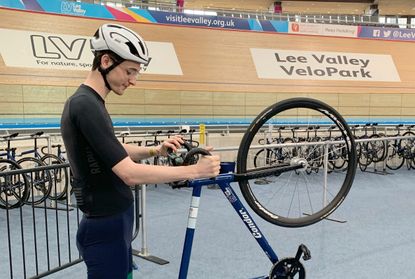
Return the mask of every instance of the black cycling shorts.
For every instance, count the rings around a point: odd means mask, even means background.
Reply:
[[[84,216],[81,221],[77,234],[77,246],[80,253],[84,260],[87,267],[88,279],[126,279],[132,271],[132,250],[131,246],[133,230],[134,216],[134,205],[132,204],[127,210],[121,213],[109,216],[92,218]]]

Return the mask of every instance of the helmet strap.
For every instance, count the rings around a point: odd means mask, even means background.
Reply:
[[[108,88],[106,89],[112,90],[112,89],[108,81],[107,82],[107,77],[106,77],[108,73],[120,64],[123,62],[121,61],[114,61],[114,63],[109,67],[105,69],[103,69],[100,65],[98,69],[98,70],[101,74],[103,78],[105,85]]]

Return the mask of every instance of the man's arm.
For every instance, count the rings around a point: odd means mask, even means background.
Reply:
[[[138,146],[130,144],[122,144],[129,156],[134,162],[138,162],[141,160],[158,155],[160,155],[160,153],[159,148],[152,146],[153,147]]]
[[[219,174],[220,166],[220,161],[219,156],[201,156],[196,165],[174,167],[149,165],[143,164],[138,164],[132,161],[130,157],[125,158],[115,165],[112,169],[113,172],[128,185],[133,186],[138,184],[142,184],[165,183],[175,181],[188,180],[198,178],[208,178],[217,176]]]
[[[138,162],[141,160],[151,157],[158,156],[167,156],[167,151],[170,147],[174,153],[181,145],[185,141],[180,137],[176,136],[165,140],[161,145],[145,147],[128,144],[123,144],[124,149],[126,150],[129,156],[133,161]]]

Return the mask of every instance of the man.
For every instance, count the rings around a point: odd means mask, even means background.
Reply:
[[[199,178],[215,177],[219,172],[219,156],[203,156],[196,165],[175,167],[146,165],[134,163],[142,159],[157,155],[166,155],[169,148],[176,152],[183,140],[179,137],[174,137],[167,140],[160,146],[149,148],[121,144],[115,136],[111,119],[105,107],[105,99],[111,91],[121,96],[129,86],[134,85],[142,67],[147,65],[150,59],[145,41],[132,30],[116,24],[104,24],[97,31],[91,41],[91,48],[95,56],[92,69],[84,82],[66,102],[61,119],[61,131],[74,178],[73,187],[78,206],[84,214],[77,233],[77,246],[87,266],[89,279],[121,279],[132,278],[132,263],[131,246],[133,227],[133,195],[129,186],[147,183],[160,183]]]

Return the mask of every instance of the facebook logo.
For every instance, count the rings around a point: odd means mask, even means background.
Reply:
[[[380,37],[381,35],[381,30],[377,29],[374,29],[373,32],[373,37]]]

